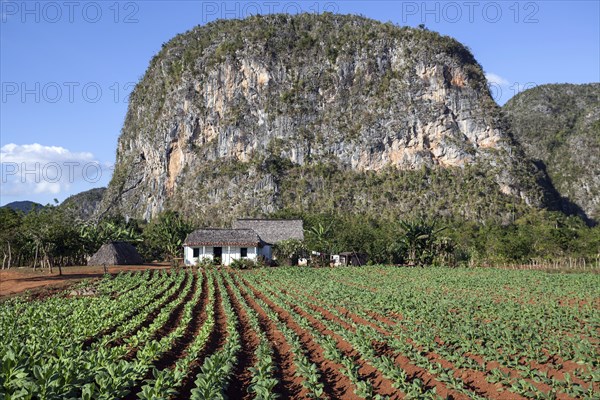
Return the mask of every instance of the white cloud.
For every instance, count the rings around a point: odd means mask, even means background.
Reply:
[[[488,84],[493,85],[505,86],[509,85],[510,82],[504,78],[494,73],[486,73],[485,76],[488,82]]]
[[[11,143],[0,147],[0,162],[4,163],[9,162],[14,162],[18,163],[25,162],[29,163],[40,162],[48,162],[52,161],[57,162],[84,161],[87,162],[94,161],[94,157],[92,153],[86,152],[74,153],[62,147],[56,146],[45,146],[37,143],[21,145]]]
[[[33,190],[34,194],[58,194],[61,192],[62,188],[60,183],[53,183],[42,181],[40,183],[36,184]],[[71,188],[70,187],[70,185],[66,185],[65,189]]]
[[[106,166],[99,163],[90,152],[74,152],[59,146],[47,146],[36,143],[19,145],[12,143],[0,147],[0,159],[2,191],[2,196],[24,196],[34,194],[59,194],[68,190],[75,182],[87,182],[91,184],[98,182],[106,170]]]

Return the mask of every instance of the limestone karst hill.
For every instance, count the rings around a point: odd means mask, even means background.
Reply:
[[[146,219],[169,207],[209,223],[225,223],[239,216],[258,216],[282,209],[298,210],[376,213],[380,215],[403,215],[418,212],[476,220],[487,218],[502,220],[521,209],[556,205],[556,198],[544,172],[535,166],[513,139],[500,109],[491,98],[482,69],[468,49],[454,39],[425,30],[400,27],[356,16],[302,14],[257,16],[242,20],[219,20],[177,36],[162,47],[131,95],[128,113],[119,139],[115,173],[99,208],[99,214],[116,213]]]

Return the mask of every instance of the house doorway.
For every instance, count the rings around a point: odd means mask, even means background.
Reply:
[[[222,247],[214,247],[213,250],[213,259],[215,263],[219,265],[222,264]]]

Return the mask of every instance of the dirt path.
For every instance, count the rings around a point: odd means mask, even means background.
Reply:
[[[34,289],[34,296],[40,293],[48,292],[42,298],[65,289],[74,284],[84,279],[90,279],[101,278],[103,275],[103,267],[92,267],[82,266],[80,267],[64,267],[62,276],[58,275],[57,268],[52,275],[46,270],[39,270],[34,271],[30,268],[15,268],[4,270],[0,270],[0,297],[10,296]],[[170,268],[168,264],[160,264],[135,265],[119,266],[112,266],[108,267],[109,273],[113,275],[123,271],[143,271],[149,269],[166,269]]]

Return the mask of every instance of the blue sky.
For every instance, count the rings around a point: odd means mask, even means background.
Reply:
[[[329,11],[346,14],[359,14],[378,20],[413,26],[423,23],[427,28],[456,38],[469,47],[488,75],[495,98],[501,104],[524,88],[546,83],[583,83],[600,81],[600,1],[314,1],[115,1],[1,1],[0,30],[0,79],[2,86],[0,109],[0,139],[2,170],[0,204],[18,200],[31,200],[44,203],[65,199],[68,195],[107,184],[110,179],[117,141],[127,108],[127,96],[163,43],[179,33],[218,18],[238,18],[259,12],[318,12]]]

